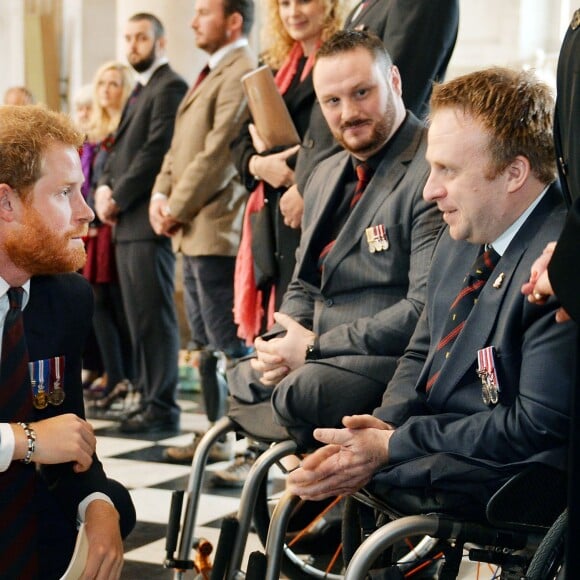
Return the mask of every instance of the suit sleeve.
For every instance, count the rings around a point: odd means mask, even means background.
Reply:
[[[161,161],[170,146],[177,108],[186,91],[187,86],[182,80],[176,79],[164,86],[160,86],[153,97],[150,105],[149,124],[145,142],[140,146],[123,174],[117,178],[114,186],[113,197],[122,212],[141,200],[144,195],[150,195],[150,190],[143,188],[144,183],[152,184],[160,168]],[[100,183],[106,182],[107,178],[106,173]]]
[[[443,80],[440,73],[445,70],[454,48],[458,29],[459,11],[457,0],[394,0],[391,4],[386,25],[383,34],[383,41],[395,65],[399,68],[403,82],[403,99],[407,108],[411,110],[421,119],[426,112],[432,83]]]
[[[518,462],[566,444],[569,426],[569,403],[571,391],[574,387],[575,329],[573,324],[557,324],[554,317],[558,304],[552,299],[543,308],[524,302],[523,298],[517,303],[517,308],[523,308],[521,344],[517,344],[512,353],[504,353],[502,365],[515,371],[514,383],[503,390],[512,393],[512,400],[502,400],[494,407],[470,414],[450,412],[426,416],[410,416],[404,424],[397,428],[390,441],[389,447],[391,463],[403,462],[430,454],[453,453],[466,457],[502,464]],[[391,398],[388,387],[382,409],[374,414],[388,421],[392,414],[387,407]],[[398,372],[391,384],[397,379]]]
[[[576,263],[580,252],[580,198],[578,198],[570,208],[564,229],[560,237],[548,268],[550,280],[556,294],[562,305],[576,322],[580,322],[580,298],[579,294],[580,276],[578,268],[571,268],[572,264]]]
[[[196,155],[186,168],[183,174],[171,191],[170,206],[173,215],[179,220],[185,222],[191,221],[206,204],[220,191],[224,189],[235,175],[229,150],[229,145],[232,139],[240,130],[241,125],[247,117],[247,111],[241,83],[238,76],[226,75],[215,99],[215,110],[212,128],[204,138],[205,145],[203,151]]]
[[[424,180],[418,180],[418,188],[414,193],[416,200],[413,210],[408,278],[409,283],[406,297],[393,305],[380,311],[372,317],[364,317],[345,324],[339,325],[319,336],[321,354],[324,358],[341,355],[390,355],[399,356],[405,349],[425,304],[428,273],[437,235],[441,227],[441,215],[436,206],[423,200],[422,195]]]

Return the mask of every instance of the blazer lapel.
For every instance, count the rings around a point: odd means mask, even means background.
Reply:
[[[336,240],[336,243],[327,257],[323,273],[322,288],[329,279],[333,272],[352,248],[360,243],[361,238],[365,236],[365,229],[373,224],[373,219],[380,207],[384,204],[385,200],[396,188],[407,172],[407,166],[413,159],[421,141],[421,132],[417,130],[418,121],[414,118],[408,116],[398,133],[395,137],[358,203],[353,209]]]
[[[301,279],[311,279],[306,271],[318,270],[318,257],[313,254],[313,242],[316,234],[320,231],[327,229],[320,225],[330,220],[337,196],[343,195],[343,177],[350,161],[350,155],[345,152],[337,155],[335,164],[328,168],[321,180],[328,175],[329,177],[325,184],[319,182],[312,185],[314,203],[310,211],[310,215],[314,216],[312,220],[303,231],[301,236],[300,249],[302,255],[301,264]],[[321,191],[321,195],[317,195],[317,190]],[[330,194],[326,195],[327,190]]]
[[[201,83],[194,89],[187,92],[178,109],[177,114],[178,116],[184,112],[188,108],[202,95],[210,88],[211,84],[215,82],[223,73],[224,70],[237,60],[237,56],[243,48],[238,48],[227,54],[223,59],[219,61],[218,65],[210,71]]]

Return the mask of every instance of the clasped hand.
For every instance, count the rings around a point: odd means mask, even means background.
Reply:
[[[286,335],[266,340],[259,337],[255,340],[256,358],[251,361],[252,367],[261,374],[261,381],[264,385],[271,386],[275,385],[290,372],[303,365],[305,361],[306,347],[314,341],[315,334],[307,329],[287,315],[282,313],[274,313],[274,320],[286,330]]]
[[[394,432],[393,427],[370,415],[354,415],[343,417],[344,429],[316,428],[313,434],[315,439],[327,444],[305,458],[301,466],[289,475],[287,490],[305,499],[318,500],[337,495],[352,494],[368,483],[374,474],[389,462],[389,440]]]

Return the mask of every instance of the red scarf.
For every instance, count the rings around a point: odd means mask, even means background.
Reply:
[[[256,288],[252,250],[252,234],[250,224],[250,216],[263,208],[265,199],[264,185],[261,181],[250,195],[246,206],[243,221],[242,235],[236,261],[234,281],[234,320],[238,327],[238,336],[246,340],[247,344],[251,346],[255,338],[259,335],[263,318],[265,314],[263,306],[263,292]],[[297,72],[300,60],[303,56],[303,51],[300,43],[295,43],[283,64],[275,76],[275,82],[282,96],[287,91]],[[275,287],[271,287],[267,316],[267,328],[272,327],[274,309]],[[314,58],[316,50],[307,59],[300,78],[301,83],[310,73],[314,64]]]

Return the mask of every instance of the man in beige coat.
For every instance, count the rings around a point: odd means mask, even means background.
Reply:
[[[236,255],[239,243],[246,192],[239,180],[230,156],[229,144],[238,133],[247,115],[240,78],[256,66],[256,60],[249,50],[247,38],[253,22],[253,0],[197,0],[192,26],[195,33],[197,46],[209,54],[208,65],[183,100],[177,113],[173,140],[154,185],[149,214],[152,227],[156,233],[172,237],[173,251],[182,253],[186,310],[194,348],[200,349],[200,378],[208,420],[213,423],[224,414],[227,387],[217,368],[216,351],[221,351],[229,358],[237,358],[246,354],[246,348],[238,337],[233,318],[233,279]],[[196,435],[191,445],[166,449],[166,459],[179,462],[190,462],[200,437]],[[212,454],[214,460],[232,458],[228,445],[215,445]]]

